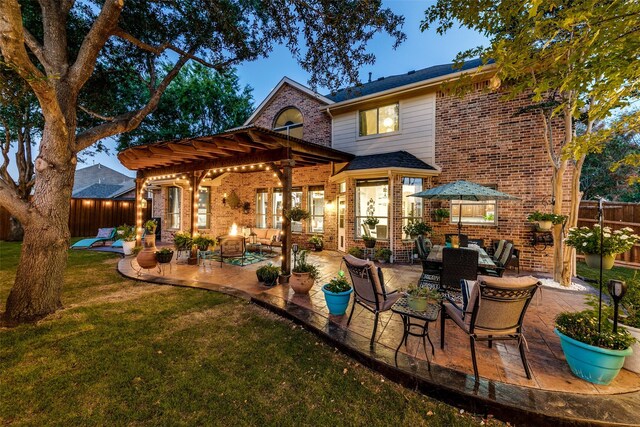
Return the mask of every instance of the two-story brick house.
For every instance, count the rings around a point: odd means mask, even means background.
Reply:
[[[446,232],[455,232],[458,213],[461,208],[465,234],[486,240],[510,238],[521,251],[521,267],[541,271],[550,270],[552,250],[540,251],[531,246],[531,226],[526,221],[527,214],[535,209],[543,209],[551,199],[550,169],[547,163],[540,124],[534,113],[520,113],[528,98],[505,100],[498,90],[492,66],[481,67],[479,61],[470,61],[460,70],[447,64],[380,79],[323,96],[285,77],[269,94],[246,122],[244,129],[268,129],[285,136],[281,146],[287,147],[286,138],[305,141],[352,155],[349,161],[338,161],[336,157],[305,154],[292,170],[291,205],[298,205],[312,213],[310,220],[292,224],[292,241],[304,244],[312,234],[322,234],[327,249],[346,251],[353,246],[362,246],[362,232],[368,232],[378,239],[377,247],[390,247],[397,262],[409,262],[414,244],[402,230],[410,218],[422,218],[435,227],[438,240]],[[162,218],[163,239],[171,239],[173,232],[198,228],[198,232],[216,235],[226,234],[233,223],[244,227],[279,228],[282,220],[283,194],[281,177],[262,163],[254,164],[244,161],[234,167],[207,169],[209,174],[195,184],[188,174],[158,175],[149,188],[153,193],[153,215]],[[463,179],[487,185],[520,198],[518,202],[429,202],[409,196],[428,187]],[[166,172],[185,169],[170,169],[185,155],[189,161],[203,161],[198,151],[208,149],[204,141],[189,142],[189,151],[174,145],[174,162],[170,151],[162,153],[152,146],[148,147],[147,156],[168,156],[168,162],[142,160],[142,151],[119,156],[129,168],[149,170],[160,167]],[[462,77],[468,78],[468,90],[464,97],[451,93],[442,84]],[[429,212],[438,207],[450,208],[453,219],[436,223]],[[379,222],[366,231],[363,221],[372,215]],[[243,202],[243,210],[229,206],[230,198]],[[219,141],[215,149],[222,153],[230,148]],[[241,134],[226,135],[237,143]]]

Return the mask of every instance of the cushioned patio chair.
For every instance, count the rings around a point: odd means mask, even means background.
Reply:
[[[488,341],[490,349],[494,340],[517,340],[520,354],[527,378],[531,380],[531,375],[525,352],[526,341],[522,331],[523,320],[530,302],[541,283],[535,277],[501,278],[479,276],[477,281],[462,281],[461,288],[466,303],[461,306],[454,301],[450,300],[443,302],[441,320],[441,349],[445,347],[445,329],[446,319],[450,319],[469,336],[473,367],[476,382],[479,378],[475,347],[476,341]]]
[[[240,259],[242,267],[244,264],[246,253],[246,240],[244,236],[240,235],[237,236],[223,236],[219,237],[219,247],[220,265],[222,269],[225,259]]]
[[[468,235],[464,234],[460,234],[459,237],[460,237],[459,244],[460,247],[468,247],[469,239],[468,240]],[[445,242],[447,243],[451,243],[451,237],[454,236],[458,236],[458,234],[457,233],[454,233],[450,234],[445,234]]]
[[[512,243],[507,242],[504,247],[499,259],[494,261],[496,267],[492,269],[484,268],[482,270],[482,274],[484,275],[496,277],[502,277],[505,271],[511,264],[513,260],[513,256],[514,248]]]
[[[98,232],[95,238],[89,238],[83,239],[75,243],[70,247],[73,249],[84,249],[89,248],[99,243],[103,245],[107,242],[112,241],[116,234],[116,228],[99,228]]]
[[[464,279],[469,280],[476,280],[478,273],[478,263],[479,259],[477,250],[463,248],[443,248],[442,265],[442,270],[436,280],[431,280],[426,283],[428,287],[439,290],[451,298],[461,302],[462,298],[460,291],[460,281]]]
[[[494,261],[500,259],[501,254],[504,249],[505,244],[509,241],[502,239],[497,242],[497,244],[494,240],[493,245],[493,249],[494,249],[493,253],[492,258]]]
[[[343,259],[350,275],[354,291],[354,300],[348,320],[347,327],[350,323],[357,303],[375,315],[373,331],[370,343],[370,347],[374,346],[378,323],[380,313],[389,310],[392,305],[403,295],[395,290],[390,292],[386,290],[384,279],[381,269],[372,262],[356,258],[350,255],[346,255]]]
[[[431,241],[420,234],[415,241],[415,246],[418,257],[422,264],[422,273],[419,281],[419,285],[423,285],[430,281],[438,281],[441,268],[441,264],[429,261],[427,259],[432,247]]]

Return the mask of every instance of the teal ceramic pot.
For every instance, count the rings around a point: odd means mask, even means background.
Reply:
[[[324,291],[325,298],[330,314],[335,315],[344,315],[348,306],[353,288],[352,288],[347,291],[339,293],[335,293],[330,291],[325,288],[326,284],[322,288],[323,293]]]
[[[615,379],[623,365],[626,357],[632,354],[632,349],[630,348],[623,350],[614,350],[602,348],[583,343],[569,337],[554,328],[554,331],[560,338],[562,348],[569,366],[574,375],[591,383],[602,385],[608,385]]]

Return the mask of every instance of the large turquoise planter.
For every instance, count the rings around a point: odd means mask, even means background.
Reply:
[[[562,348],[569,366],[574,375],[589,382],[601,385],[608,385],[615,379],[623,365],[626,357],[632,354],[632,349],[630,348],[623,350],[614,350],[606,349],[586,344],[571,338],[554,329],[554,331],[560,338]]]
[[[347,291],[339,293],[335,293],[330,291],[325,288],[326,284],[321,288],[324,293],[328,309],[330,314],[335,315],[344,315],[348,306],[353,288],[352,288]]]

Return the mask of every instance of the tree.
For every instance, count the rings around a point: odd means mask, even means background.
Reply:
[[[543,147],[552,170],[553,193],[555,201],[553,213],[569,213],[566,227],[577,225],[579,203],[581,199],[580,184],[582,167],[588,153],[600,151],[611,135],[637,128],[640,123],[640,114],[631,114],[614,123],[611,113],[628,105],[637,93],[640,76],[640,24],[640,3],[617,0],[602,1],[596,0],[536,0],[529,2],[488,0],[480,2],[468,0],[438,0],[436,4],[427,9],[422,26],[423,31],[436,23],[438,33],[443,34],[458,21],[462,26],[478,31],[489,38],[489,46],[475,48],[458,54],[458,61],[479,55],[486,61],[495,60],[498,78],[504,83],[503,88],[511,98],[531,93],[532,107],[539,116],[545,143]],[[554,279],[568,286],[575,266],[575,255],[572,249],[562,244],[562,224],[554,227]],[[566,178],[570,183],[568,194],[570,201],[566,204],[563,182]],[[581,122],[584,130],[578,135],[575,124]]]
[[[192,61],[222,72],[237,64],[268,55],[275,43],[285,44],[304,69],[311,73],[310,84],[334,88],[344,82],[357,82],[359,67],[376,59],[366,49],[367,42],[380,30],[390,34],[398,45],[403,39],[402,18],[383,8],[379,0],[340,1],[334,0],[256,2],[240,0],[169,0],[161,2],[146,2],[49,0],[30,1],[0,0],[0,51],[5,63],[27,83],[38,101],[44,123],[38,154],[34,162],[35,178],[31,201],[23,201],[8,183],[0,178],[0,204],[21,221],[24,228],[24,238],[14,284],[7,300],[5,318],[12,322],[27,321],[43,317],[61,307],[61,291],[69,241],[69,205],[78,152],[97,145],[102,139],[134,130],[156,108],[163,94],[185,64]],[[130,84],[133,76],[146,81],[147,91],[138,94],[137,102],[118,102],[122,92],[96,97],[93,90],[103,84]],[[165,72],[158,68],[170,61],[172,67]]]
[[[145,118],[137,129],[118,136],[118,151],[133,145],[152,143],[156,141],[178,139],[195,136],[210,135],[242,125],[252,112],[252,96],[250,87],[241,88],[234,70],[221,73],[197,63],[190,63],[185,66],[168,87],[156,110]],[[126,86],[137,94],[145,91],[144,86],[141,84],[136,87]]]
[[[586,156],[581,177],[581,189],[583,193],[583,199],[594,200],[599,196],[606,196],[609,200],[625,202],[640,203],[640,182],[632,182],[634,177],[638,174],[637,167],[619,163],[633,153],[640,154],[640,146],[637,141],[639,136],[636,132],[618,135],[614,135],[606,145],[606,149],[598,153],[591,153]]]

